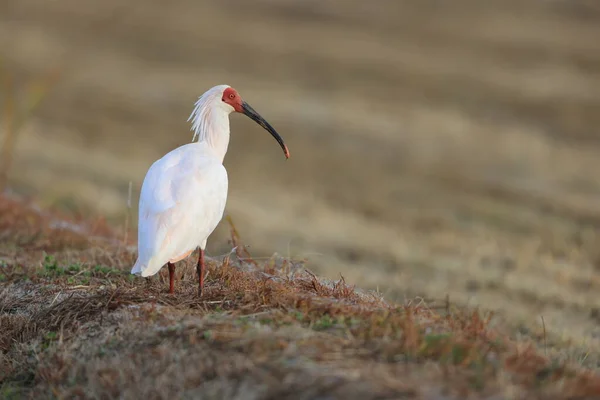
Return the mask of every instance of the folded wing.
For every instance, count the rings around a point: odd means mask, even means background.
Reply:
[[[223,216],[227,194],[227,175],[224,166],[214,158],[204,156],[202,147],[197,143],[192,143],[173,150],[151,166],[144,180],[140,194],[138,234],[138,259],[131,272],[145,276],[153,275],[170,260],[174,259],[200,246],[205,246],[206,240],[215,228]]]

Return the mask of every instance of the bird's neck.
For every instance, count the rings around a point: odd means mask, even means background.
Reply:
[[[197,136],[198,142],[203,142],[213,151],[215,156],[222,162],[227,152],[230,136],[229,114],[220,109],[209,109],[199,115],[200,120],[197,132]]]

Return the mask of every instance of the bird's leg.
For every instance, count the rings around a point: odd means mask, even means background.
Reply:
[[[204,261],[204,252],[200,247],[197,265],[197,270],[199,282],[199,291],[198,289],[199,297],[200,295],[201,297],[204,284],[204,272],[205,268]]]
[[[169,279],[169,293],[172,294],[174,293],[174,280],[175,266],[173,263],[169,262],[168,261]]]

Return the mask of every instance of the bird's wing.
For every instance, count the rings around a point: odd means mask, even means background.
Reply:
[[[143,272],[146,268],[158,271],[165,262],[180,254],[170,254],[182,251],[182,247],[198,246],[202,243],[186,243],[200,234],[205,223],[210,234],[222,216],[225,204],[227,188],[227,176],[224,166],[212,157],[205,157],[194,151],[194,147],[185,145],[169,153],[152,165],[144,180],[140,194],[138,234],[138,261],[131,272]]]

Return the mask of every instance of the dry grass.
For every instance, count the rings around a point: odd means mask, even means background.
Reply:
[[[594,394],[594,383],[580,367],[600,367],[599,193],[600,143],[596,134],[600,101],[600,12],[588,1],[553,2],[499,0],[438,2],[382,0],[378,7],[365,8],[363,1],[321,2],[259,0],[251,6],[240,0],[215,3],[176,0],[167,8],[157,0],[140,5],[119,2],[18,0],[7,3],[0,14],[0,57],[17,82],[45,75],[49,65],[65,65],[60,83],[14,139],[19,118],[0,122],[11,159],[10,187],[42,202],[107,215],[122,224],[131,181],[134,200],[148,165],[163,153],[189,140],[186,118],[196,96],[214,83],[231,83],[282,132],[294,155],[285,165],[270,138],[249,122],[232,117],[232,141],[226,163],[231,180],[228,209],[242,232],[252,232],[253,254],[277,252],[310,257],[312,270],[336,281],[327,282],[304,271],[294,257],[253,258],[234,242],[228,246],[226,223],[213,234],[209,250],[214,254],[237,248],[228,258],[212,260],[204,301],[196,299],[191,265],[180,269],[177,296],[166,296],[164,277],[135,281],[127,274],[134,257],[127,236],[113,230],[103,221],[44,212],[3,197],[0,202],[0,280],[4,289],[1,299],[2,393],[6,397],[77,397],[82,388],[102,399],[118,391],[126,398],[179,396],[281,398],[335,394],[341,398],[384,396],[442,398],[470,393],[476,398],[577,398],[577,391]],[[338,278],[341,270],[347,282],[381,289],[389,303],[358,291]],[[466,303],[496,310],[495,317],[463,307]],[[428,300],[448,294],[451,303]]]
[[[401,301],[406,296],[435,297],[449,295],[452,300],[502,312],[518,329],[540,337],[544,317],[550,350],[559,338],[582,346],[584,350],[567,356],[591,366],[600,366],[599,292],[600,188],[600,144],[596,130],[600,123],[600,14],[597,6],[586,0],[557,1],[507,0],[474,1],[380,0],[377,7],[366,7],[364,1],[350,0],[323,2],[270,0],[210,2],[175,0],[166,9],[161,1],[136,2],[81,0],[12,0],[0,12],[0,55],[7,70],[20,82],[43,76],[50,66],[65,65],[61,80],[19,134],[9,184],[18,193],[30,193],[43,204],[89,209],[123,224],[130,181],[133,185],[133,216],[143,176],[153,161],[175,147],[191,140],[186,119],[197,96],[212,85],[225,82],[237,88],[285,137],[293,156],[285,163],[272,139],[246,118],[233,116],[231,144],[225,162],[231,182],[227,208],[257,257],[273,252],[310,258],[313,271],[335,280],[342,271],[348,283],[381,290],[388,299]],[[215,231],[208,249],[214,254],[228,251],[226,226]]]
[[[417,298],[398,305],[384,301],[379,294],[363,291],[347,285],[342,278],[334,282],[317,278],[300,263],[278,257],[262,262],[252,260],[232,228],[232,252],[221,259],[210,259],[204,297],[198,299],[193,265],[184,263],[177,270],[176,295],[168,295],[164,272],[150,279],[135,278],[128,274],[134,255],[103,222],[88,222],[36,209],[14,199],[0,198],[0,282],[0,392],[3,398],[149,398],[305,399],[322,397],[374,399],[379,398],[475,398],[580,399],[600,396],[600,378],[589,371],[545,357],[534,343],[517,342],[507,334],[502,321],[489,313],[457,307],[449,303],[429,304]]]

